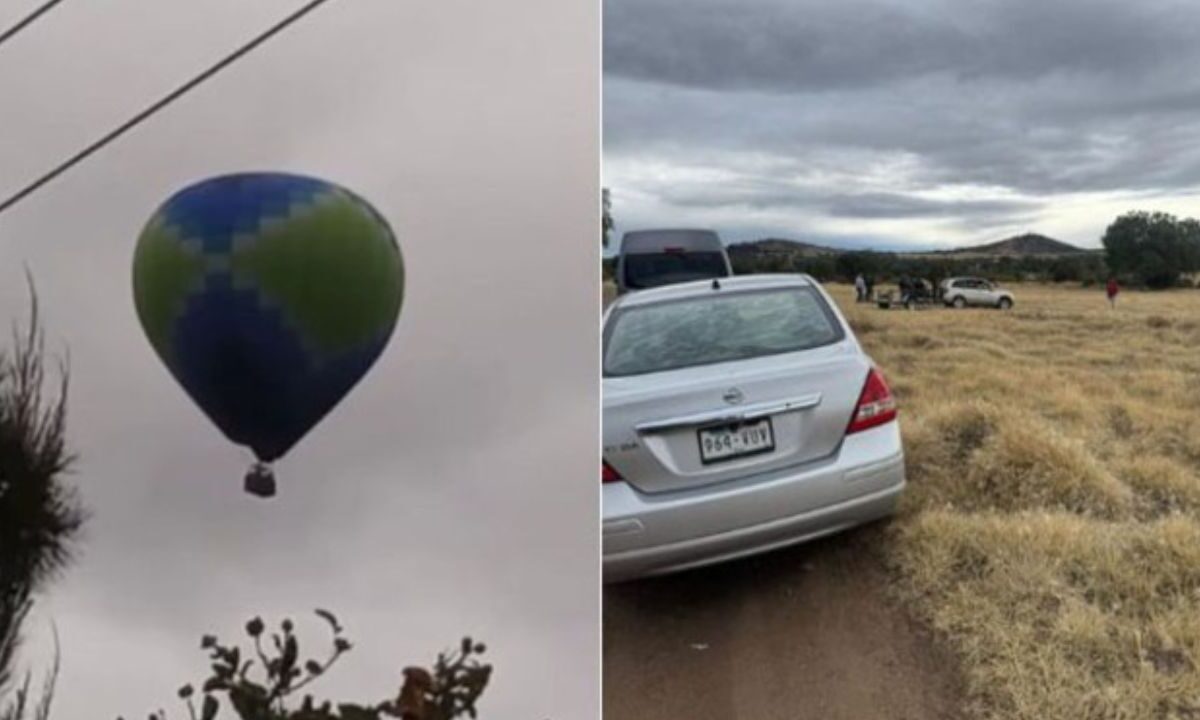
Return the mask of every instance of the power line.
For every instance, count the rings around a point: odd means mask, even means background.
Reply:
[[[272,37],[329,0],[311,0],[296,11],[190,80],[185,83],[49,171],[0,203],[0,213],[4,212],[91,155],[137,126],[187,93],[252,51]]]
[[[28,15],[6,30],[0,33],[0,45],[2,45],[18,33],[62,1],[63,0],[48,0]]]

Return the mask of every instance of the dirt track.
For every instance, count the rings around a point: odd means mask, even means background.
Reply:
[[[822,541],[734,563],[646,581],[607,587],[604,592],[604,716],[609,719],[768,720],[951,720],[962,716],[958,682],[951,662],[887,594],[888,577],[877,552],[887,533],[877,524]]]

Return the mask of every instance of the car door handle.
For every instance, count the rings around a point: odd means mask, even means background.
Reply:
[[[795,397],[780,401],[773,401],[750,405],[740,408],[725,408],[718,410],[650,421],[636,425],[635,429],[639,434],[659,432],[684,427],[707,425],[729,424],[750,421],[784,412],[805,410],[815,408],[821,403],[822,394],[818,393]]]

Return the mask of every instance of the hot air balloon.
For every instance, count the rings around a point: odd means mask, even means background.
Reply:
[[[215,177],[186,187],[169,198],[150,219],[139,237],[133,263],[133,294],[139,320],[154,351],[197,406],[234,443],[248,447],[258,459],[245,477],[245,491],[266,498],[276,493],[271,464],[286,453],[334,407],[367,372],[386,347],[400,314],[404,287],[404,267],[401,252],[389,224],[365,200],[343,187],[315,178],[279,173],[245,173]]]

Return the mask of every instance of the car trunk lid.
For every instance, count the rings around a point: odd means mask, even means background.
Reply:
[[[707,366],[699,366],[629,377],[612,377],[604,379],[604,457],[627,482],[643,492],[654,493],[693,488],[816,461],[834,455],[842,440],[871,365],[850,339],[818,348]]]

